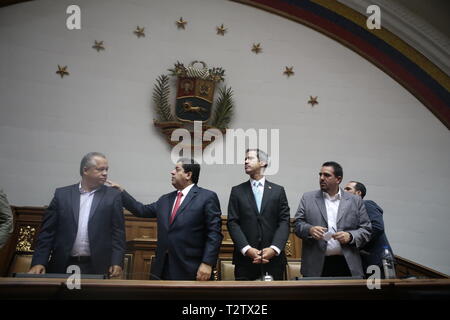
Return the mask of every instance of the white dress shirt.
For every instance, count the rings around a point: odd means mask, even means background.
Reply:
[[[255,180],[250,178],[250,183],[253,191],[254,188],[258,188],[259,190],[262,194],[264,193],[265,177],[264,175],[260,180]],[[241,252],[245,257],[245,255],[248,250],[248,249],[253,248],[249,245],[246,245],[241,251]],[[277,257],[281,252],[281,250],[277,247],[273,245],[271,245],[270,248],[274,249],[276,253]]]
[[[328,223],[328,231],[337,232],[337,218],[338,210],[341,198],[341,192],[340,187],[338,192],[335,196],[331,197],[328,193],[324,192],[323,194],[327,213]],[[341,245],[339,241],[332,238],[327,241],[327,247],[325,255],[327,256],[336,255],[342,255],[342,250]]]
[[[93,199],[95,193],[98,189],[88,192],[83,189],[81,183],[79,184],[80,198],[80,204],[77,235],[71,252],[71,256],[90,256],[90,251],[88,231],[88,223]]]
[[[181,206],[182,203],[186,197],[189,192],[195,184],[190,184],[190,185],[186,187],[182,190],[177,190],[177,194],[178,196],[178,192],[182,192],[183,195],[180,200],[179,206]],[[176,197],[175,199],[172,208],[171,213],[172,213],[175,206],[176,201]]]

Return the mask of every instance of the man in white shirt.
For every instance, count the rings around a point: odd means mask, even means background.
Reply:
[[[111,277],[119,277],[122,272],[125,249],[125,228],[121,196],[118,190],[105,186],[109,167],[107,159],[103,154],[96,152],[90,152],[83,157],[80,167],[81,182],[76,184],[56,189],[53,199],[44,215],[29,273],[39,274],[46,273],[66,273],[67,267],[71,265],[79,265],[82,274],[107,274]]]
[[[212,279],[212,270],[216,263],[218,257],[223,236],[221,232],[221,213],[219,200],[215,192],[197,186],[200,172],[200,165],[192,159],[183,158],[178,160],[174,168],[171,172],[171,183],[176,190],[160,197],[156,202],[145,205],[135,199],[117,183],[109,182],[115,187],[122,191],[122,200],[125,208],[136,216],[157,219],[157,233],[158,241],[156,251],[156,258],[151,270],[151,278],[158,280],[199,280],[203,281]]]
[[[277,280],[283,280],[286,258],[283,250],[289,235],[290,212],[286,195],[283,187],[268,181],[264,175],[264,171],[268,164],[268,156],[264,151],[257,149],[247,149],[245,160],[245,171],[250,180],[233,187],[231,191],[228,209],[228,229],[234,244],[233,262],[235,266],[235,280],[254,280],[259,279],[267,273]]]
[[[364,205],[360,197],[344,192],[339,186],[342,181],[343,175],[342,167],[338,163],[330,161],[323,164],[319,174],[320,190],[305,193],[302,197],[295,218],[295,234],[302,239],[302,259],[301,272],[304,277],[325,277],[348,276],[364,277],[359,250],[369,241],[371,232],[371,224]]]

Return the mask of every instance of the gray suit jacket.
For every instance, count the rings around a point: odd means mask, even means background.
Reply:
[[[302,245],[302,255],[301,272],[303,276],[310,277],[316,277],[321,276],[324,262],[327,243],[325,240],[316,240],[310,236],[309,231],[312,226],[322,226],[328,228],[328,223],[326,207],[322,191],[320,190],[305,193],[302,197],[297,211],[295,217],[295,234],[303,240]],[[369,241],[371,232],[371,224],[361,197],[345,192],[341,189],[341,198],[338,210],[337,221],[337,231],[344,231],[352,234],[353,240],[348,244],[342,245],[342,251],[351,272],[352,276],[364,276],[359,250],[362,247]]]
[[[7,241],[9,237],[13,231],[13,215],[5,193],[0,188],[0,248],[2,248],[4,244],[6,244]]]

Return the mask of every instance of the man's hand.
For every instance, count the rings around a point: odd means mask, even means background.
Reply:
[[[198,269],[197,274],[196,280],[201,281],[205,281],[210,280],[211,275],[212,271],[212,267],[209,265],[205,263],[201,263]]]
[[[245,255],[251,259],[254,264],[267,263],[268,261],[269,260],[264,260],[261,256],[262,251],[254,248],[251,248],[246,251]]]
[[[326,231],[327,233],[327,228],[319,226],[314,226],[310,228],[309,233],[314,239],[319,240],[323,239],[323,236]]]
[[[110,180],[106,180],[107,185],[109,185],[109,186],[117,189],[121,191],[122,193],[124,190],[119,184],[114,182]]]
[[[341,231],[336,233],[332,236],[334,239],[338,241],[342,244],[348,244],[351,240],[351,236],[349,232],[347,232]]]
[[[46,269],[44,265],[37,264],[39,265],[34,265],[33,268],[32,266],[28,272],[30,274],[44,274],[46,273]]]
[[[265,264],[269,262],[276,254],[276,252],[273,248],[267,247],[269,248],[264,248],[262,251],[262,263]],[[261,263],[261,256],[257,257],[259,258],[255,258],[253,263]],[[255,262],[255,260],[259,260],[259,262]]]
[[[122,274],[122,267],[117,265],[114,265],[109,268],[109,274],[110,278],[119,278]]]

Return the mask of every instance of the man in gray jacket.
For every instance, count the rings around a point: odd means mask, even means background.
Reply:
[[[0,188],[0,249],[4,246],[7,241],[13,230],[13,217],[12,212],[5,193]]]
[[[328,277],[347,276],[364,277],[359,249],[369,241],[371,232],[371,224],[363,202],[361,198],[343,191],[339,186],[343,177],[342,167],[337,162],[326,162],[322,165],[319,175],[320,190],[305,193],[302,197],[295,218],[295,234],[302,239],[302,257],[301,272],[304,277]]]

